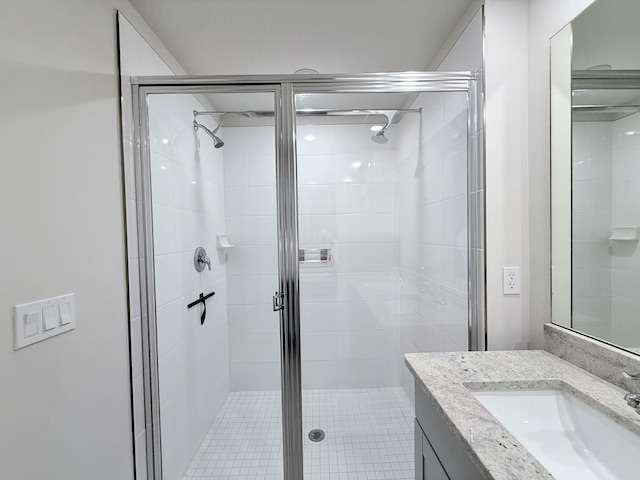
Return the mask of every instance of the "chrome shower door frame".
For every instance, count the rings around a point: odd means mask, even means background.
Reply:
[[[274,94],[276,148],[276,178],[278,241],[278,283],[283,307],[280,311],[281,377],[283,432],[284,480],[303,480],[303,453],[299,283],[296,134],[296,95],[326,93],[389,93],[466,92],[470,118],[478,114],[474,110],[476,103],[469,101],[469,93],[476,78],[470,73],[402,72],[398,73],[343,75],[279,75],[210,77],[200,76],[138,77],[131,78],[134,118],[135,165],[140,287],[141,293],[144,391],[147,468],[147,479],[162,480],[162,465],[158,357],[157,345],[154,260],[148,108],[148,96],[155,94],[268,93]],[[484,322],[478,322],[470,308],[469,326],[472,349],[484,349]],[[471,296],[477,265],[469,254],[469,292]],[[467,215],[469,228],[477,228],[469,219],[474,216],[470,210]]]

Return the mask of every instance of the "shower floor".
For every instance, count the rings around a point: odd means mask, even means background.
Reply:
[[[377,388],[371,389],[303,390],[304,460],[305,480],[385,480],[414,478],[414,416],[412,406],[401,388]],[[280,392],[238,392],[230,394],[186,473],[184,479],[215,480],[227,479],[278,480],[283,479],[281,404]],[[327,436],[320,442],[311,442],[307,435],[311,429],[321,428]]]

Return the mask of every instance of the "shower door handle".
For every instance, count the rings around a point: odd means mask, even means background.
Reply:
[[[278,311],[284,309],[284,295],[283,293],[275,292],[274,296],[273,297],[273,311]]]

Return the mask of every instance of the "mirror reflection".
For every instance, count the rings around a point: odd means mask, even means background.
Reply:
[[[551,40],[552,92],[553,321],[590,335],[640,353],[640,56],[640,32],[637,21],[640,17],[640,3],[636,0],[597,0]]]

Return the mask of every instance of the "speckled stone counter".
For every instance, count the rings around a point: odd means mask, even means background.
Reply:
[[[473,391],[531,389],[559,389],[574,395],[620,424],[640,435],[640,418],[623,400],[625,391],[545,351],[498,351],[492,352],[429,353],[406,354],[405,362],[429,400],[433,403],[453,433],[458,438],[473,462],[487,479],[504,480],[534,479],[538,480],[555,478],[473,397]]]

